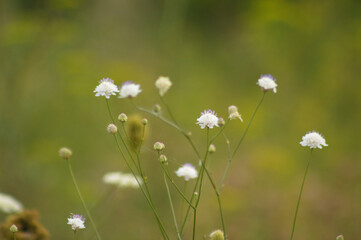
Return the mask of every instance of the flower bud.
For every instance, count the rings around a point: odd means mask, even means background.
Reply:
[[[59,156],[64,159],[69,159],[72,155],[72,151],[68,148],[64,147],[60,149],[59,152]]]
[[[210,235],[211,240],[224,240],[224,233],[220,230],[216,230],[214,231],[213,231]]]
[[[148,121],[145,117],[143,120],[142,118],[142,123],[144,126],[148,124]]]
[[[197,197],[198,197],[199,193],[198,192],[194,192],[194,196]]]
[[[121,113],[118,117],[118,120],[121,122],[127,122],[128,120],[128,118],[126,114],[125,113]]]
[[[216,148],[214,144],[211,144],[209,147],[209,151],[208,149],[209,153],[215,153],[216,152]]]
[[[17,227],[14,223],[10,228],[10,230],[13,234],[14,233],[18,232],[18,228]]]
[[[167,163],[167,157],[166,156],[162,154],[161,156],[160,154],[159,161],[163,164]]]
[[[342,235],[340,235],[336,237],[336,240],[344,240],[344,236]]]
[[[228,107],[228,113],[230,114],[238,112],[238,108],[236,106],[232,105]]]
[[[192,136],[192,132],[190,131],[189,131],[185,134],[189,137]]]
[[[114,124],[112,123],[107,126],[107,131],[111,134],[116,134],[118,129],[117,130],[117,126]]]
[[[218,124],[220,128],[221,127],[225,125],[225,121],[221,116],[218,120]]]
[[[153,108],[153,111],[156,113],[160,113],[161,111],[161,106],[159,104],[155,104]]]
[[[160,151],[164,149],[165,147],[165,145],[161,142],[156,142],[154,145],[154,150]]]

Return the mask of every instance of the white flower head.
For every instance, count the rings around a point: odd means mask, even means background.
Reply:
[[[186,163],[175,172],[178,177],[184,177],[185,181],[190,181],[188,180],[196,178],[198,177],[198,173],[194,166],[192,164]]]
[[[240,113],[239,115],[238,108],[236,106],[232,105],[228,107],[229,119],[231,120],[238,119],[242,122],[243,122],[243,118],[242,120]]]
[[[103,177],[103,182],[107,184],[114,185],[118,187],[128,188],[126,187],[134,188],[138,188],[139,186],[137,179],[141,184],[141,180],[138,176],[136,180],[132,174],[117,172],[108,172],[110,173],[106,173]]]
[[[218,118],[216,113],[214,112],[216,111],[209,110],[205,110],[205,111],[201,113],[201,115],[197,120],[196,124],[201,125],[199,126],[203,129],[206,127],[211,128],[215,127],[213,126],[219,127],[218,122],[219,118]]]
[[[96,93],[95,95],[96,97],[100,96],[104,96],[108,99],[109,99],[111,95],[115,95],[120,92],[119,91],[118,87],[115,85],[113,80],[109,78],[103,78],[103,79],[99,81],[99,85],[95,88],[94,92]]]
[[[276,80],[272,75],[269,74],[265,75],[261,75],[260,80],[259,78],[257,83],[266,93],[266,91],[273,90],[274,93],[278,92],[277,91],[276,87],[278,86],[276,82]]]
[[[7,214],[20,212],[21,211],[23,210],[23,206],[22,205],[19,201],[15,199],[11,196],[7,194],[1,193],[0,194],[0,211],[1,211]]]
[[[136,84],[130,81],[127,81],[123,83],[120,89],[119,98],[133,98],[137,96],[142,90],[140,89],[140,85],[138,84]]]
[[[322,149],[323,146],[328,146],[326,143],[325,139],[318,133],[314,131],[308,133],[302,137],[302,141],[300,143],[302,146],[307,147],[307,146],[311,148],[312,149],[317,148]]]
[[[72,229],[75,231],[80,230],[78,229],[83,229],[85,228],[84,221],[85,223],[85,218],[81,215],[73,214],[72,213],[70,218],[68,218],[68,222],[67,224],[71,225]]]
[[[172,85],[172,83],[169,78],[169,77],[160,76],[156,81],[155,84],[156,88],[158,88],[160,96],[164,96],[165,93],[169,90]]]

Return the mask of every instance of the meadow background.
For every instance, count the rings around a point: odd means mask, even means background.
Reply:
[[[260,75],[270,73],[278,80],[278,94],[268,93],[234,161],[225,184],[223,200],[229,239],[270,240],[288,239],[299,190],[309,151],[298,144],[309,129],[321,132],[330,146],[315,153],[306,184],[296,229],[295,239],[333,239],[342,232],[348,240],[361,239],[361,165],[360,156],[361,24],[361,1],[307,1],[263,0],[227,1],[207,0],[90,0],[6,0],[0,2],[0,191],[13,195],[29,209],[38,209],[42,222],[51,233],[51,239],[70,239],[73,233],[65,221],[70,213],[84,213],[63,159],[58,157],[58,148],[68,145],[73,151],[72,163],[81,189],[90,208],[110,189],[100,180],[107,171],[126,170],[113,139],[105,130],[109,121],[104,98],[96,98],[92,93],[99,79],[110,76],[118,85],[129,79],[142,85],[143,92],[134,100],[140,105],[150,108],[160,101],[153,83],[159,75],[169,76],[174,83],[166,98],[181,126],[191,131],[197,146],[204,151],[205,133],[194,123],[202,110],[212,108],[221,116],[227,117],[227,107],[232,104],[237,105],[245,123],[233,121],[226,132],[234,146],[262,94],[256,82]],[[159,233],[151,212],[139,190],[125,189],[112,194],[93,214],[104,239],[159,239]],[[168,230],[172,228],[170,211],[159,164],[154,153],[148,150],[156,140],[164,141],[172,170],[187,162],[197,163],[194,153],[182,135],[153,117],[141,114],[149,119],[150,131],[142,154],[151,189],[162,217],[168,220]],[[208,182],[201,200],[198,218],[198,239],[221,226],[215,197]],[[215,143],[217,151],[211,158],[211,170],[218,181],[224,168],[226,160],[226,145],[220,137]],[[111,98],[114,113],[138,113],[127,101]],[[88,228],[79,234],[79,239],[95,239],[91,226],[87,223]],[[181,200],[175,197],[177,206]],[[1,222],[6,215],[0,215]]]

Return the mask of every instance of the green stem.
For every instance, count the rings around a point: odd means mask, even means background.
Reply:
[[[186,196],[187,182],[189,181],[184,181],[183,194],[183,196]],[[181,218],[183,216],[184,206],[184,201],[182,201],[181,206]],[[185,197],[184,197],[185,199],[187,198]]]
[[[76,235],[77,231],[74,231],[73,240],[77,239],[76,238]]]
[[[311,152],[307,165],[304,175],[300,191],[298,200],[294,217],[292,230],[290,240],[294,239],[293,238],[294,233],[295,229],[296,221],[298,212],[301,199],[303,191],[305,180],[307,175],[311,160],[312,153],[312,149],[311,148]]]
[[[165,103],[164,97],[160,96],[160,98],[164,106],[166,107],[167,111],[169,114],[173,122],[177,125],[179,125],[176,120],[170,108],[166,102]]]
[[[101,240],[101,238],[98,231],[96,226],[87,207],[84,200],[82,195],[78,186],[72,169],[71,164],[69,159],[67,159],[68,168],[74,185],[78,194],[79,197],[85,210],[88,217],[95,232],[98,240]]]
[[[228,159],[226,167],[220,182],[220,184],[218,188],[218,193],[221,193],[226,176],[229,170],[232,159],[231,153],[230,142],[226,135],[225,134],[224,132],[223,135],[225,139],[227,145]]]
[[[263,92],[263,94],[260,101],[256,107],[254,111],[246,128],[237,145],[231,156],[232,159],[235,155],[237,151],[240,146],[240,145],[244,139],[253,120],[253,119],[255,116],[264,99],[266,92]]]
[[[14,232],[13,235],[13,239],[16,240],[16,237]]]

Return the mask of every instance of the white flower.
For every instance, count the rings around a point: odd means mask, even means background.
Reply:
[[[139,84],[132,83],[131,81],[127,81],[123,83],[120,89],[119,98],[130,98],[135,97],[142,91]]]
[[[188,180],[196,178],[198,177],[198,173],[194,166],[192,164],[186,163],[188,164],[185,164],[181,167],[175,172],[178,177],[184,177],[185,181],[190,181]]]
[[[108,172],[110,173],[106,173],[103,178],[103,182],[107,184],[114,185],[118,187],[122,187],[126,188],[127,187],[134,188],[138,188],[139,186],[137,180],[141,183],[141,181],[140,177],[137,177],[137,179],[131,174],[118,172]]]
[[[201,115],[197,120],[196,124],[199,124],[202,129],[206,128],[204,127],[213,128],[214,126],[218,127],[218,120],[219,120],[216,113],[214,111],[210,110],[205,110],[205,111],[201,113]]]
[[[236,119],[240,119],[241,122],[243,122],[243,118],[242,120],[240,113],[239,115],[238,108],[236,106],[232,105],[231,106],[230,105],[228,109],[229,115],[229,119],[232,120]]]
[[[71,225],[72,229],[75,231],[80,230],[78,229],[83,229],[85,228],[84,221],[85,223],[85,218],[81,215],[73,214],[72,213],[70,218],[68,218],[68,222],[67,224]]]
[[[314,131],[308,133],[304,136],[302,138],[302,142],[301,140],[300,144],[305,147],[307,146],[311,148],[311,149],[316,148],[322,149],[322,146],[328,146],[326,143],[325,139],[318,133]]]
[[[276,79],[273,78],[273,76],[268,74],[269,75],[261,75],[261,78],[259,79],[257,83],[264,91],[273,90],[274,93],[278,92],[277,91],[276,86],[277,88]]]
[[[19,212],[23,210],[23,208],[22,204],[11,196],[3,193],[0,193],[0,210],[5,213],[9,214],[10,213],[15,213]]]
[[[109,78],[103,78],[103,79],[99,81],[99,85],[95,88],[94,92],[96,93],[95,96],[104,96],[108,99],[109,99],[111,95],[116,95],[119,91],[118,87],[115,85],[113,80]]]
[[[164,96],[165,93],[169,90],[172,85],[172,83],[169,78],[169,77],[160,76],[156,81],[155,84],[156,88],[158,88],[160,96]]]

